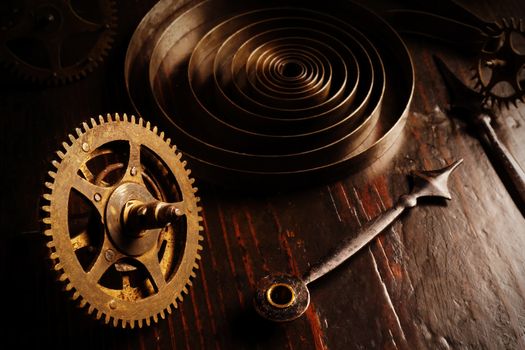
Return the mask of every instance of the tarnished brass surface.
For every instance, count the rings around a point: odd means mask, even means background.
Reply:
[[[84,123],[57,153],[59,160],[53,162],[54,169],[49,172],[50,182],[46,182],[47,192],[44,196],[43,219],[50,257],[59,279],[74,300],[90,314],[116,327],[141,327],[157,321],[175,308],[178,300],[182,301],[200,258],[200,234],[198,198],[185,161],[181,161],[181,156],[158,129],[133,116],[108,115],[107,119],[91,120],[91,125]]]
[[[398,35],[380,18],[358,5],[344,1],[333,2],[330,7],[318,2],[282,1],[253,1],[233,2],[217,0],[199,1],[176,1],[164,0],[155,6],[139,25],[128,48],[125,67],[125,76],[129,95],[139,113],[153,113],[164,116],[166,124],[177,138],[181,150],[190,158],[198,176],[222,183],[298,183],[340,175],[368,164],[384,154],[401,133],[412,94],[414,78],[410,56]]]
[[[32,81],[48,84],[59,84],[78,80],[94,70],[104,58],[112,44],[117,23],[116,12],[116,3],[112,0],[80,1],[58,0],[4,0],[0,6],[0,59],[22,77]]]

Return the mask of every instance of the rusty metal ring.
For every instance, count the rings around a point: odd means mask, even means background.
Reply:
[[[173,2],[166,0],[156,5],[137,28],[127,52],[125,74],[129,94],[138,111],[162,115],[185,155],[191,159],[197,176],[228,183],[264,183],[308,181],[315,177],[328,177],[368,164],[382,155],[394,142],[401,133],[413,92],[414,75],[410,55],[398,35],[380,18],[358,5],[342,1],[329,8],[321,4],[292,1],[251,1],[236,3],[219,0]]]

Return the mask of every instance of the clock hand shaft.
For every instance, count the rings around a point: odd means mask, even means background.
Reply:
[[[403,201],[401,199],[395,206],[364,225],[357,234],[357,236],[345,239],[331,252],[310,268],[303,276],[303,281],[307,284],[316,280],[331,271],[337,267],[360,250],[394,221],[407,207],[403,205]]]
[[[295,319],[304,313],[310,302],[310,294],[307,285],[333,270],[365,246],[395,220],[405,209],[416,206],[419,197],[439,197],[447,199],[452,199],[448,187],[448,180],[451,173],[463,161],[461,159],[443,168],[436,170],[414,172],[414,185],[411,192],[400,197],[396,204],[391,208],[363,226],[355,237],[345,239],[335,247],[333,251],[311,267],[302,277],[279,273],[271,274],[260,280],[254,298],[254,304],[257,312],[266,319],[277,322],[283,322]]]

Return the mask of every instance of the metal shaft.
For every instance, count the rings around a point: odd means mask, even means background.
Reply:
[[[303,276],[303,281],[307,284],[316,280],[334,269],[356,253],[380,233],[396,219],[406,208],[411,207],[408,203],[415,205],[415,201],[411,202],[405,199],[410,196],[403,196],[396,205],[379,216],[366,224],[360,230],[355,237],[348,238],[342,241],[331,253],[327,255],[309,269]]]
[[[136,200],[130,200],[125,206],[122,214],[124,227],[128,229],[125,231],[132,235],[139,235],[144,230],[154,229],[163,227],[177,217],[182,215],[183,211],[180,203],[169,203],[158,201],[154,201],[146,203]]]
[[[478,117],[478,125],[486,137],[480,137],[480,140],[485,143],[492,152],[492,155],[500,162],[513,184],[515,189],[520,197],[523,205],[525,202],[525,173],[518,163],[506,147],[501,141],[497,135],[491,124],[491,117],[487,115],[483,114]]]

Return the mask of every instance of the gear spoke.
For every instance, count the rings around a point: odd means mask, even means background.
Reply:
[[[44,44],[50,67],[52,69],[53,73],[54,74],[58,74],[58,71],[62,68],[61,57],[61,49],[62,45],[61,42],[57,41],[45,41]]]
[[[99,283],[100,279],[109,268],[113,265],[115,261],[118,261],[120,254],[113,248],[111,244],[107,238],[105,238],[104,243],[99,254],[94,262],[87,272],[87,277]]]
[[[77,175],[73,178],[71,183],[71,187],[79,192],[87,198],[97,209],[102,217],[104,216],[105,203],[110,194],[113,189],[112,187],[103,187],[95,185],[91,183]]]
[[[144,266],[147,270],[154,284],[157,291],[158,291],[167,285],[166,281],[160,267],[160,263],[159,262],[155,250],[143,256],[138,258],[138,259]]]

